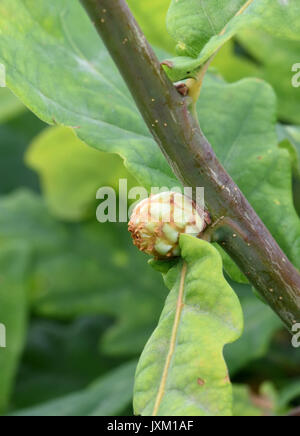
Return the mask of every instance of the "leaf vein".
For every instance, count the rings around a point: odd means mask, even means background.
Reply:
[[[166,360],[165,365],[163,372],[161,381],[156,399],[152,416],[157,416],[158,411],[165,392],[165,389],[169,371],[172,359],[175,349],[176,342],[179,325],[183,307],[183,300],[185,284],[185,280],[187,272],[187,264],[184,262],[181,274],[181,276],[177,304],[174,323],[173,326],[171,338],[170,345]]]

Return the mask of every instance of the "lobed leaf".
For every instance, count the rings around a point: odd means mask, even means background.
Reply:
[[[276,100],[272,88],[262,81],[253,79],[247,79],[231,85],[222,82],[207,80],[202,92],[201,101],[198,108],[200,123],[206,136],[211,143],[218,157],[228,172],[233,178],[264,222],[282,248],[296,267],[300,269],[300,222],[294,206],[292,192],[292,172],[290,158],[286,150],[278,148],[278,141],[275,128],[275,117]],[[234,273],[233,279],[240,282],[240,277]]]
[[[121,78],[79,3],[66,0],[55,0],[51,3],[41,0],[26,0],[16,7],[16,0],[3,0],[0,5],[0,60],[6,64],[8,84],[34,112],[49,123],[56,123],[80,128],[75,129],[80,138],[88,144],[100,150],[121,155],[127,167],[140,184],[148,188],[152,186],[165,186],[171,188],[178,184],[162,154],[147,130]],[[262,82],[246,80],[235,85],[228,85],[208,77],[204,86],[199,113],[201,125],[208,138],[212,143],[219,158],[238,184],[281,246],[295,265],[299,266],[299,220],[293,206],[290,163],[285,150],[278,150],[275,132],[275,98],[270,88]],[[1,7],[9,19],[4,20]],[[28,66],[27,55],[32,60]],[[76,32],[80,26],[83,32]],[[22,51],[19,44],[22,40]]]
[[[103,151],[119,154],[124,159],[125,165],[145,187],[160,186],[172,187],[178,184],[162,154],[158,151],[158,147],[154,142],[112,60],[103,45],[79,1],[67,0],[54,0],[50,3],[44,0],[2,0],[0,4],[0,60],[7,68],[7,84],[15,93],[32,111],[49,124],[59,124],[76,128],[77,136],[89,145]]]
[[[232,414],[232,390],[223,356],[223,348],[225,344],[235,341],[242,333],[242,313],[238,299],[223,277],[221,257],[212,245],[188,235],[182,235],[180,242],[182,253],[182,260],[166,274],[165,282],[171,291],[168,297],[158,325],[143,352],[137,369],[134,398],[135,413],[143,415],[176,416],[227,416]]]

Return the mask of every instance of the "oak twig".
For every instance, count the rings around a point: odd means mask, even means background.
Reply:
[[[81,0],[96,28],[125,80],[148,127],[176,175],[184,186],[195,187],[199,186],[204,187],[207,207],[214,221],[218,221],[225,216],[224,224],[216,226],[215,237],[225,250],[237,264],[249,280],[290,329],[295,322],[300,322],[300,274],[285,255],[239,189],[217,159],[211,146],[203,134],[197,122],[188,109],[188,100],[179,94],[167,77],[154,53],[124,0]]]

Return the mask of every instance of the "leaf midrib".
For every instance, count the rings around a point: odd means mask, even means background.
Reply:
[[[253,2],[255,0],[247,0],[245,3],[237,12],[227,23],[223,29],[220,33],[219,36],[223,36],[226,32],[227,28],[229,24],[232,19],[237,17],[243,14],[246,10]]]
[[[177,335],[181,317],[182,311],[184,305],[183,300],[185,284],[185,280],[187,272],[187,265],[185,261],[182,268],[178,297],[175,316],[171,337],[169,348],[161,380],[160,384],[156,398],[152,416],[157,416],[158,411],[164,395],[167,380],[172,359],[175,349],[177,339]]]

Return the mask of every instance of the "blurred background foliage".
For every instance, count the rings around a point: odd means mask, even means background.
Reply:
[[[17,415],[131,415],[132,386],[137,359],[157,323],[167,292],[160,277],[147,263],[147,259],[134,248],[124,224],[98,224],[95,218],[97,189],[102,186],[118,187],[119,179],[128,178],[129,187],[136,183],[125,168],[120,157],[88,148],[68,128],[48,127],[31,113],[6,89],[0,89],[0,280],[0,321],[7,326],[8,349],[0,349],[0,413]],[[234,387],[234,410],[236,415],[257,416],[288,413],[300,404],[300,351],[291,347],[290,338],[273,312],[256,297],[250,286],[230,282],[241,299],[245,317],[245,332],[239,341],[226,347],[225,353]],[[278,145],[289,149],[294,157],[300,152],[299,113],[300,93],[290,86],[290,66],[300,60],[300,47],[292,43],[275,39],[258,31],[250,31],[239,35],[221,50],[214,63],[214,72],[231,82],[250,76],[264,79],[272,85],[278,97]],[[164,0],[146,1],[128,0],[148,38],[158,48],[172,53],[174,45],[165,28],[165,17],[169,2]],[[298,213],[300,209],[299,167],[295,163],[294,198]]]

